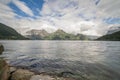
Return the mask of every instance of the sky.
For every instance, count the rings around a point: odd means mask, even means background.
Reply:
[[[79,33],[89,35],[101,36],[105,34],[109,29],[111,27],[113,27],[120,26],[120,0],[0,0],[0,23],[3,23],[15,29],[22,34],[26,35],[25,34],[27,30],[28,31],[32,29],[36,29],[41,30],[39,29],[44,29],[50,33],[56,31],[57,29],[61,29],[69,33],[73,33],[75,34]]]

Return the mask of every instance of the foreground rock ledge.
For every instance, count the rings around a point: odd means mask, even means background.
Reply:
[[[35,74],[35,73],[25,69],[16,69],[15,67],[11,67],[10,70],[10,74],[11,72],[9,80],[72,80],[74,79],[65,78],[54,76],[55,77],[51,76],[42,74]]]
[[[10,70],[8,65],[5,60],[4,61],[1,57],[0,60],[0,80],[8,80],[8,79],[10,75],[9,70]]]
[[[4,61],[1,57],[0,60],[0,80],[8,80],[9,76],[10,76],[9,71],[10,70],[8,65],[5,60]],[[1,55],[4,50],[3,44],[2,46],[0,43],[0,53]]]

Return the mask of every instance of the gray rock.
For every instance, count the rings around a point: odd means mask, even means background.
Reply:
[[[30,80],[73,80],[75,79],[67,78],[60,77],[54,76],[55,77],[47,75],[46,75],[40,74],[42,75],[36,75],[32,76]]]
[[[11,75],[11,80],[30,80],[31,76],[35,75],[33,74],[35,73],[28,71],[30,70],[19,69],[17,70],[13,73]]]
[[[10,67],[10,72],[11,74],[15,72],[17,69],[14,67]]]
[[[4,50],[4,46],[0,44],[0,53],[1,55]]]
[[[49,76],[41,75],[35,75],[33,76],[32,76],[30,80],[53,80],[55,79]]]

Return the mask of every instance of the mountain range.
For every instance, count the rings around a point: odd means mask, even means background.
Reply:
[[[32,30],[25,32],[28,34],[24,36],[26,37],[33,40],[42,40],[47,36],[50,34],[45,30],[40,30],[32,29]]]
[[[7,39],[8,41],[8,39],[12,40],[10,39],[17,40],[23,40],[27,39],[36,40],[95,40],[93,39],[100,40],[109,40],[116,41],[120,41],[120,27],[114,28],[110,28],[110,29],[107,33],[107,34],[103,36],[98,38],[98,36],[85,35],[81,34],[74,34],[68,33],[66,32],[61,29],[56,30],[55,32],[49,33],[45,30],[44,29],[40,30],[33,29],[26,32],[27,35],[24,36],[19,33],[14,29],[8,26],[1,23],[0,24],[0,39]]]
[[[45,30],[44,29],[40,30],[36,30],[35,29],[25,32],[27,33],[26,37],[32,39],[33,40],[37,39],[42,40],[88,40],[90,39],[86,36],[82,34],[75,34],[77,35],[73,34],[67,33],[61,29],[56,30],[55,32],[49,33]]]
[[[39,40],[90,40],[90,39],[95,37],[96,36],[91,36],[80,34],[75,34],[77,35],[73,34],[67,33],[61,29],[56,30],[55,32],[49,33],[45,30],[44,29],[40,30],[33,29],[26,32],[27,35],[22,35],[19,33],[14,29],[4,24],[0,23],[0,39],[10,39],[11,41],[11,39],[15,40],[19,40],[23,39],[24,41],[24,39]]]

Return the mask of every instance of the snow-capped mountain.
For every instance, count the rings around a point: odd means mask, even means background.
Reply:
[[[49,33],[45,30],[41,29],[43,30],[39,30],[33,29],[31,30],[26,32],[27,35],[26,36],[27,38],[34,39],[42,39],[43,37],[48,36]]]
[[[115,26],[117,27],[110,27],[107,33],[108,34],[110,34],[120,31],[120,26]]]

